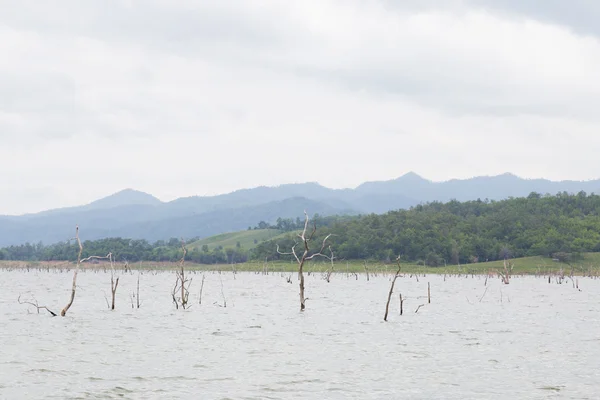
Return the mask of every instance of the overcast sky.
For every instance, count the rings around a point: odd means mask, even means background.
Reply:
[[[189,195],[211,195],[253,186],[312,181],[334,188],[353,187],[364,181],[392,179],[412,170],[434,181],[513,172],[519,176],[585,180],[600,177],[600,6],[599,0],[418,0],[411,1],[375,0],[254,1],[122,0],[0,1],[0,214],[16,214],[85,203],[128,187],[152,193],[163,201]]]

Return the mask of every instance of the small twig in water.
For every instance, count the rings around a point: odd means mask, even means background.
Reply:
[[[479,300],[480,304],[482,300],[487,292],[487,291],[489,287],[486,286],[486,288],[483,294]]]

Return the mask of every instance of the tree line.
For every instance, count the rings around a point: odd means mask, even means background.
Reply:
[[[430,266],[471,263],[537,255],[564,259],[575,259],[583,252],[600,252],[600,196],[583,192],[571,195],[565,192],[553,196],[534,193],[525,198],[512,198],[501,201],[478,200],[465,202],[451,201],[446,203],[434,202],[384,214],[341,218],[325,218],[321,221],[327,226],[315,240],[320,240],[325,233],[332,233],[331,243],[338,260],[371,259],[391,262],[400,253],[404,260]],[[291,235],[285,239],[261,243],[253,252],[253,257],[275,259],[287,258],[276,253],[276,244],[288,249],[297,239]]]
[[[553,196],[534,193],[525,198],[512,198],[500,201],[477,200],[464,202],[452,201],[446,203],[434,202],[380,215],[338,216],[315,218],[318,228],[315,243],[323,239],[329,233],[333,234],[330,240],[337,260],[365,259],[391,261],[400,253],[404,260],[431,266],[472,263],[518,257],[539,255],[566,259],[575,258],[582,252],[600,252],[600,196],[583,192],[572,194],[564,192]],[[249,251],[238,245],[233,248],[207,247],[189,249],[186,257],[188,261],[206,264],[243,262],[250,259],[263,260],[290,259],[276,252],[277,246],[290,249],[298,239],[294,232],[302,228],[303,221],[280,218],[274,226],[262,221],[255,229],[275,228],[290,232],[287,237],[262,242]],[[116,260],[134,262],[142,260],[162,262],[179,260],[181,256],[181,241],[175,238],[151,243],[145,240],[132,240],[118,237],[84,242],[84,255],[112,253]],[[27,244],[0,249],[0,259],[33,261],[76,260],[78,248],[75,243],[63,242],[48,246],[41,244]]]
[[[178,261],[182,255],[182,241],[174,237],[167,241],[162,240],[152,243],[145,240],[136,240],[120,238],[108,238],[104,239],[83,242],[83,249],[82,259],[94,255],[105,255],[111,252],[115,261],[132,263],[140,261],[171,262]],[[76,242],[72,241],[45,246],[41,243],[33,244],[28,243],[21,245],[8,247],[0,249],[0,260],[37,261],[73,261],[77,260],[79,248]],[[186,260],[192,262],[206,264],[241,263],[247,261],[249,256],[248,251],[242,248],[239,244],[234,248],[224,248],[220,245],[210,249],[206,245],[201,248],[188,249]]]

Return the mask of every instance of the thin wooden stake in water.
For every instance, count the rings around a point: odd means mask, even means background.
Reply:
[[[399,296],[400,308],[400,316],[404,315],[403,314],[403,306],[404,298],[403,300],[402,295],[400,292]]]
[[[140,302],[139,287],[139,281],[140,273],[138,270],[137,287],[137,292],[136,299],[137,307],[139,310],[140,306]]]
[[[202,302],[202,297],[203,289],[205,278],[204,274],[203,273],[202,279],[201,286],[199,294],[199,303],[201,306]]]
[[[428,302],[430,305],[431,301],[431,295],[430,288],[430,284],[428,281]]]

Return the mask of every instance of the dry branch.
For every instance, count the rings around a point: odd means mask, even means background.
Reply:
[[[486,294],[489,287],[486,286],[486,288],[483,294],[479,300],[480,304],[481,303]]]
[[[39,315],[39,313],[40,309],[44,309],[49,312],[52,316],[57,316],[57,314],[49,309],[45,306],[40,306],[35,298],[32,298],[32,301],[21,300],[21,295],[19,295],[18,299],[18,303],[21,304],[25,304],[30,305],[36,308]]]

